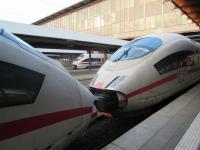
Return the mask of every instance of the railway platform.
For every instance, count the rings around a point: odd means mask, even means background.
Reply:
[[[179,150],[200,150],[200,83],[173,101],[169,104],[158,111],[151,116],[140,123],[109,144],[102,149],[105,150],[174,150],[172,149]]]

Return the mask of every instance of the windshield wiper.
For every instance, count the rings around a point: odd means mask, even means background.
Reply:
[[[130,49],[129,47],[128,49],[124,50],[123,54],[118,58],[115,59],[114,62],[121,60],[122,57],[125,56],[127,57],[128,55],[128,53]]]

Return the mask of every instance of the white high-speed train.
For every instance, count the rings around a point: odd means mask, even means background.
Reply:
[[[145,36],[135,39],[115,52],[107,62],[100,69],[90,84],[90,88],[93,93],[97,97],[94,103],[99,111],[106,112],[123,112],[141,109],[155,104],[161,101],[165,98],[183,89],[200,80],[200,44],[189,39],[181,35],[173,33],[165,33],[158,35],[153,35]]]
[[[54,60],[39,52],[26,43],[7,31],[0,29],[0,150],[46,150],[61,149],[67,145],[81,130],[85,126],[94,119],[95,113],[95,107],[93,107],[94,97],[88,90],[69,75],[69,74],[61,64]]]
[[[89,67],[89,54],[82,54],[74,60],[72,64],[72,68],[75,69],[85,69]],[[104,54],[99,54],[99,53],[97,54],[91,54],[91,66],[94,67],[99,67],[103,64],[104,60]]]

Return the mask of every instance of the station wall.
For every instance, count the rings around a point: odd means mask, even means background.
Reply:
[[[194,23],[185,15],[169,1],[167,2],[164,0],[98,0],[87,5],[66,13],[62,15],[47,21],[41,25],[50,27],[59,28],[63,29],[67,31],[75,31],[107,36],[125,39],[131,39],[135,37],[152,33],[171,32],[190,32],[199,30],[199,27]]]

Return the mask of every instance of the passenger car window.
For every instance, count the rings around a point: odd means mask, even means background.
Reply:
[[[3,107],[16,105],[29,104],[34,102],[39,92],[44,79],[45,75],[25,68],[8,63],[0,61],[0,71],[1,69],[0,78],[0,107]]]
[[[160,74],[164,74],[168,72],[172,71],[181,67],[184,67],[193,65],[192,59],[191,56],[195,53],[192,51],[180,51],[182,52],[178,52],[170,55],[159,61],[159,62],[154,65],[157,70],[159,73]]]
[[[92,58],[92,62],[98,62],[102,60],[99,58]]]
[[[139,58],[144,56],[152,52],[161,46],[162,42],[162,40],[156,37],[145,37],[147,38],[143,38],[135,40],[134,40],[126,45],[117,50],[111,57],[110,60],[114,62],[119,61],[130,60]]]

